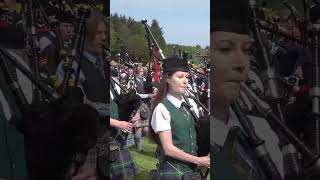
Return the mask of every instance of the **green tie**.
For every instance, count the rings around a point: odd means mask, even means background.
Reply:
[[[250,147],[242,130],[238,127],[233,127],[229,132],[228,136],[224,145],[219,151],[218,148],[211,148],[212,154],[212,161],[211,176],[215,180],[222,180],[226,179],[239,180],[261,180],[258,168],[258,164],[256,160],[252,160],[254,168],[247,163],[246,158],[255,157]],[[245,151],[245,156],[249,156],[244,158],[244,153]]]
[[[95,64],[97,68],[104,77],[104,65],[100,57],[97,57],[96,62],[96,64]]]

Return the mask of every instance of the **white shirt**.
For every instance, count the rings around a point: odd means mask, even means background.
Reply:
[[[32,86],[33,86],[31,82],[20,70],[16,69],[17,76],[18,80],[18,84],[19,83],[24,95],[26,98],[29,104],[32,102],[33,91]],[[0,102],[2,106],[4,113],[4,114],[8,121],[12,118],[12,116],[11,109],[3,92],[0,87]],[[29,66],[24,62],[23,58],[19,55],[17,53],[15,50],[6,49],[9,54],[13,57],[23,66],[28,70],[31,72]]]
[[[126,76],[126,72],[125,74],[124,72],[119,75],[123,78]]]
[[[210,116],[210,138],[211,144],[215,144],[221,147],[223,147],[227,137],[230,129],[235,126],[238,127],[242,127],[236,116],[233,111],[230,110],[229,113],[229,119],[227,124],[219,120],[218,120],[212,116]]]
[[[38,47],[40,48],[40,52],[43,52],[48,46],[52,44],[52,41],[46,36],[48,35],[43,35],[45,36],[42,36],[38,42]],[[54,32],[50,31],[49,33],[52,38],[56,38],[56,34]]]
[[[139,96],[140,96],[141,99],[144,99],[149,98],[149,94],[143,94],[135,93]],[[142,81],[140,78],[136,77],[134,78],[139,82],[143,84],[143,82],[144,84],[146,80],[143,76],[142,79]],[[135,83],[135,90],[137,86]]]
[[[58,66],[56,71],[56,75],[57,81],[59,85],[62,85],[65,73],[64,68],[65,61],[61,61]],[[85,78],[84,74],[82,70],[80,70],[79,78],[77,86],[78,87],[83,91],[81,92],[85,95],[84,89],[82,84],[85,82]],[[74,60],[72,64],[72,68],[75,70],[74,73],[71,74],[70,79],[73,79],[71,80],[75,81],[76,77],[75,75],[78,68],[78,63]]]
[[[115,88],[118,94],[121,94],[121,87],[118,87],[120,86],[116,83],[114,83]],[[114,98],[115,98],[110,88],[110,97],[112,101]],[[116,78],[112,77],[111,77],[113,80],[119,83],[119,82]],[[109,87],[112,88],[112,86]]]
[[[253,116],[248,116],[252,123],[256,133],[258,137],[262,138],[265,142],[266,149],[269,153],[271,158],[275,164],[282,177],[284,177],[284,173],[283,158],[282,153],[278,145],[279,139],[275,132],[271,128],[270,126],[264,118]],[[234,112],[230,108],[229,119],[227,125],[221,121],[216,119],[212,115],[210,118],[210,140],[211,144],[214,144],[223,147],[224,144],[228,135],[229,131],[232,127],[238,127],[242,128],[240,123]],[[246,161],[253,167],[253,163],[247,157]]]
[[[16,69],[17,77],[18,77],[18,81],[27,100],[29,104],[32,102],[33,94],[33,85],[30,79],[27,78],[20,70]],[[24,58],[20,56],[22,55],[17,54],[17,51],[13,50],[11,50],[7,49],[9,54],[14,57],[17,61],[29,71],[31,72],[31,70],[29,66],[23,59]]]
[[[171,124],[170,126],[171,118],[170,114],[168,110],[164,105],[163,103],[159,103],[155,108],[153,114],[152,113],[151,125],[156,134],[157,133],[161,131],[171,130]],[[169,94],[164,98],[167,98],[175,107],[180,108],[182,102],[184,102],[184,99],[180,100],[173,96]],[[197,106],[195,102],[193,100],[189,99],[188,99],[192,108],[194,108],[196,115],[199,116],[199,114],[197,110]]]
[[[67,62],[61,61],[58,66],[56,72],[57,81],[60,86],[63,82],[64,77],[65,73],[64,68],[64,64]],[[82,92],[86,99],[86,94],[84,90],[83,83],[84,83],[86,79],[84,74],[82,70],[80,68],[79,78],[77,86],[78,87],[82,90]],[[95,65],[97,65],[98,59],[98,57],[96,57],[84,50],[83,55],[87,58],[83,60],[85,61],[86,60],[90,62]],[[72,79],[74,82],[76,78],[76,73],[78,68],[78,64],[76,60],[73,60],[72,67],[74,71],[75,72],[71,74],[70,79]]]

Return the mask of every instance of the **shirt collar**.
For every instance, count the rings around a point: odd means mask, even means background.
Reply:
[[[97,56],[92,53],[88,52],[89,51],[84,51],[83,54],[87,59],[88,61],[94,64],[96,64],[96,62],[98,58]]]
[[[212,116],[210,118],[210,141],[221,147],[223,147],[226,140],[229,132],[232,127],[236,126],[241,127],[241,126],[236,116],[230,107],[229,112],[229,118],[228,123],[225,123],[218,119]]]
[[[180,100],[177,98],[168,93],[166,96],[166,97],[175,107],[180,108],[182,102],[184,102],[183,98],[182,100]]]
[[[139,81],[144,81],[145,79],[146,78],[142,77],[135,76],[135,78]]]

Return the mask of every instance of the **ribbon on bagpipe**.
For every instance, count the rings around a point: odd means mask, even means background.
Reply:
[[[157,55],[157,51],[156,47],[153,47],[153,56],[155,69],[154,74],[154,78],[155,82],[160,83],[158,71],[159,66],[158,68]]]

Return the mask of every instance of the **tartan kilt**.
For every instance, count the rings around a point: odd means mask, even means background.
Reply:
[[[129,148],[134,145],[134,136],[131,132],[130,134],[128,134],[126,142],[126,145],[125,146]]]
[[[127,147],[124,147],[117,149],[116,157],[117,157],[115,162],[112,162],[110,166],[111,173],[110,174],[111,179],[118,180],[122,179],[126,177],[131,177],[136,175],[140,173],[140,171],[138,167],[134,161]]]
[[[159,167],[160,179],[163,180],[182,180],[185,173],[194,172],[195,172],[195,170],[187,165],[179,163],[174,163],[170,162],[170,163],[167,161],[163,161],[165,162],[160,163]]]
[[[98,138],[96,146],[97,148],[98,159],[97,160],[97,170],[99,175],[99,179],[103,180],[105,179],[109,179],[110,171],[109,155],[110,153],[110,131],[105,129],[103,135]],[[104,125],[103,128],[106,128]]]
[[[150,120],[148,119],[146,120],[142,120],[137,122],[134,126],[136,128],[144,127],[148,127],[150,122]]]

